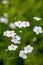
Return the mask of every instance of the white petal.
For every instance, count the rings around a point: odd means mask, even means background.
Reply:
[[[11,46],[8,46],[8,50],[12,51],[10,50],[12,50]]]

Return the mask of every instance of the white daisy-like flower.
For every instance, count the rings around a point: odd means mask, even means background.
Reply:
[[[38,21],[42,19],[38,17],[33,17],[33,19]]]
[[[3,17],[1,17],[0,20],[1,23],[8,24],[8,19]]]
[[[15,44],[20,44],[20,41],[21,37],[17,35],[13,37],[12,36],[11,42],[13,42]]]
[[[3,35],[7,37],[14,37],[16,35],[15,31],[11,31],[7,30],[8,31],[5,31]]]
[[[28,22],[23,21],[22,24],[23,27],[29,27],[30,25],[30,23]]]
[[[21,28],[22,28],[22,22],[21,21],[17,21],[16,23],[15,21],[15,26]]]
[[[30,53],[32,52],[33,48],[31,45],[26,45],[28,46],[24,47],[24,50],[25,54]]]
[[[8,0],[3,0],[2,3],[2,4],[6,4],[4,5],[8,4]]]
[[[19,57],[23,58],[24,59],[28,58],[27,57],[24,51],[22,49],[19,53]]]
[[[10,44],[12,45],[8,46],[8,50],[10,51],[15,50],[19,47],[16,45]]]
[[[33,29],[33,30],[37,35],[41,33],[42,33],[42,27],[38,26],[35,26]]]
[[[29,27],[30,25],[30,23],[26,21],[20,22],[22,21],[17,21],[19,22],[15,22],[16,27],[22,28],[23,27]]]
[[[16,27],[14,23],[10,23],[9,26],[11,29],[15,29]]]

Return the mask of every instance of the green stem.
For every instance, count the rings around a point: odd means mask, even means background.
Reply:
[[[11,65],[11,60],[7,59],[4,60],[4,65]]]

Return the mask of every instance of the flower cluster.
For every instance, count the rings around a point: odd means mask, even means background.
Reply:
[[[26,45],[28,46],[24,47],[24,50],[21,50],[19,53],[19,57],[20,57],[24,59],[28,58],[27,57],[27,55],[25,54],[31,53],[33,49],[34,48],[30,45]]]
[[[34,31],[37,35],[43,32],[42,29],[42,27],[40,26],[35,26],[33,29],[33,33]],[[38,17],[33,17],[34,20],[39,21],[42,19]]]
[[[27,21],[17,21],[14,23],[10,23],[9,26],[10,28],[15,29],[15,27],[21,28],[25,27],[29,27],[30,25],[31,24]]]
[[[3,36],[10,37],[12,38],[11,41],[12,42],[15,44],[20,44],[21,37],[16,34],[15,31],[11,30],[13,31],[6,30],[8,31],[4,31]],[[8,46],[8,49],[11,50],[16,50],[16,45],[12,45],[11,43],[11,46]]]
[[[0,23],[8,24],[8,15],[9,14],[5,13],[4,12],[3,17],[0,17]]]
[[[14,32],[16,31],[10,30],[12,31],[6,30],[8,31],[4,31],[3,36],[9,37],[10,38],[11,36],[11,42],[15,43],[8,46],[8,50],[11,51],[13,50],[14,52],[18,47],[18,46],[14,44],[20,44],[21,37]],[[16,27],[20,28],[20,29],[24,27],[25,28],[30,26],[30,23],[27,21],[15,21],[17,22],[13,22],[9,24],[9,26],[11,29],[15,29]],[[33,48],[31,45],[28,45],[24,47],[24,50],[20,50],[19,54],[19,58],[20,57],[24,59],[28,58],[27,57],[27,54],[32,52]],[[37,35],[43,32],[42,29],[42,27],[40,26],[35,26],[33,29],[33,33],[34,31]],[[33,19],[38,21],[42,19],[38,17],[33,17]],[[5,17],[9,17],[8,16],[5,12],[4,15]],[[32,40],[35,41],[37,39],[35,38]],[[6,22],[4,21],[6,20],[2,19],[4,22],[2,23]],[[23,30],[20,30],[20,34],[22,31]],[[0,18],[0,20],[1,20],[1,19]]]
[[[5,30],[3,35],[7,37],[14,37],[16,35],[15,31],[12,30],[12,31],[7,30],[6,32]]]

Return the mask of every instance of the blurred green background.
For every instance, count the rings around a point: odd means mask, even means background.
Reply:
[[[21,41],[20,45],[18,45],[19,48],[15,51],[10,51],[12,52],[8,51],[7,50],[8,46],[13,42],[10,41],[12,40],[8,38],[3,36],[3,32],[7,30],[12,30],[12,29],[8,27],[9,26],[2,23],[0,23],[0,65],[43,65],[43,33],[38,35],[36,35],[33,31],[33,27],[36,26],[41,26],[43,29],[43,0],[8,0],[9,2],[9,4],[5,5],[1,3],[3,1],[1,0],[0,1],[0,17],[4,15],[2,14],[6,12],[9,14],[8,20],[8,24],[11,22],[14,22],[18,20],[25,21],[29,21],[31,25],[29,28],[23,28],[21,29],[17,28],[13,30],[16,31],[16,32],[20,37],[21,35]],[[27,55],[29,57],[25,60],[23,60],[23,59],[19,57],[19,51],[24,48],[24,46],[28,45],[28,44],[32,45],[34,48],[33,52]],[[37,16],[42,18],[42,20],[38,22],[34,20],[33,19],[34,16],[38,17]],[[36,38],[36,41],[33,42],[32,40],[34,40],[32,39]],[[22,30],[22,33],[18,32],[21,30]],[[16,18],[16,19],[13,18],[17,17]]]

